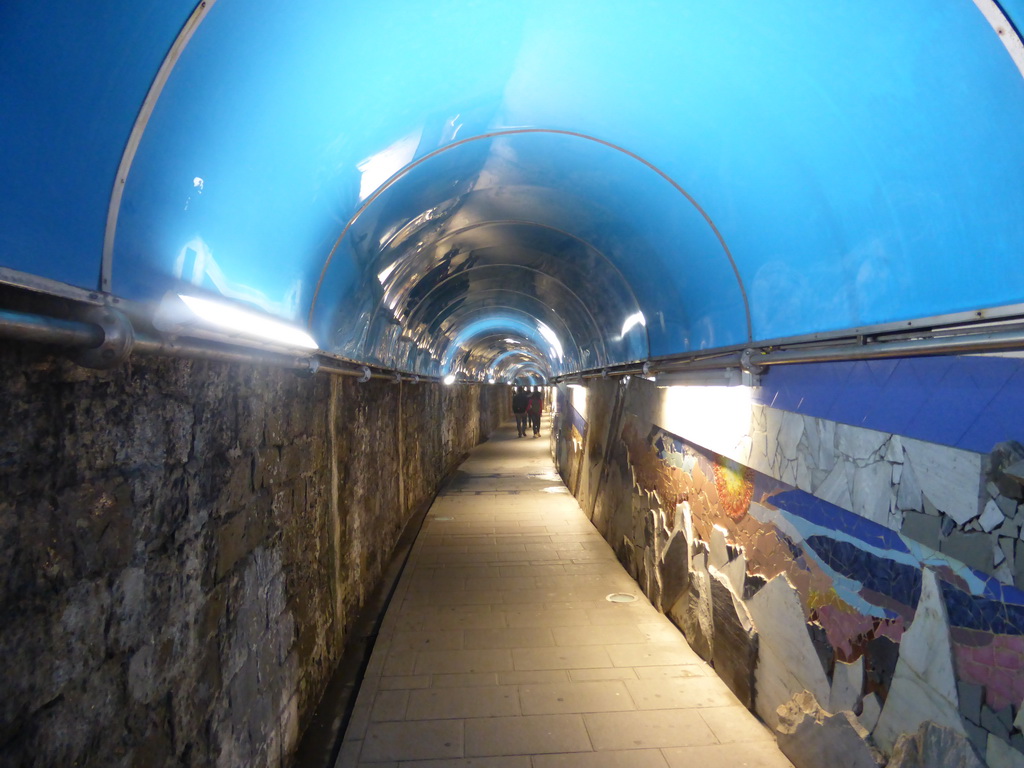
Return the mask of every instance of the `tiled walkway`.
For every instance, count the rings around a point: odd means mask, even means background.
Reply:
[[[471,454],[431,508],[384,620],[346,736],[338,766],[492,768],[683,768],[790,768],[768,732],[687,645],[678,631],[649,604],[562,484],[551,463],[548,437],[516,439],[514,427],[504,427]],[[636,596],[636,602],[609,602],[612,593]]]

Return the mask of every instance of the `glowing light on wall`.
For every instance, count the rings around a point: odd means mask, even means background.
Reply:
[[[450,386],[450,385],[454,384],[456,380],[456,376],[453,374],[447,374],[443,379],[443,383]]]
[[[620,337],[625,337],[626,334],[635,327],[639,325],[640,326],[646,327],[646,319],[642,312],[637,312],[627,317],[624,322],[621,330]]]
[[[682,436],[704,447],[740,462],[746,462],[749,458],[751,444],[752,400],[752,388],[737,386],[679,386],[662,389],[662,408],[660,418],[657,423],[670,432]]]
[[[179,294],[179,298],[195,317],[212,327],[221,330],[271,342],[289,347],[313,350],[320,348],[317,342],[307,333],[301,329],[284,322],[231,304],[198,297]]]
[[[587,409],[587,397],[588,391],[586,387],[581,385],[571,384],[569,386],[571,402],[574,409],[585,418],[588,418]]]

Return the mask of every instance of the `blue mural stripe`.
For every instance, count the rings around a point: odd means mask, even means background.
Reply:
[[[830,568],[847,577],[858,581],[866,588],[889,597],[912,608],[916,606],[921,594],[922,575],[920,569],[879,557],[848,542],[816,535],[808,538],[806,542]]]
[[[939,580],[951,625],[992,632],[997,634],[1024,635],[1024,606],[1001,602],[984,595],[980,596],[972,595],[944,581]]]
[[[987,454],[998,443],[1010,440],[1024,441],[1024,359],[986,356],[953,356],[876,361],[845,361],[773,367],[762,379],[762,386],[755,391],[755,402],[784,410]]]
[[[840,532],[874,547],[909,554],[909,550],[897,532],[798,489],[793,489],[771,496],[769,502],[789,513],[796,515],[824,528]]]

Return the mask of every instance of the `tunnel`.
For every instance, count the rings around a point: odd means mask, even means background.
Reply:
[[[0,165],[8,190],[0,209],[0,420],[0,652],[0,764],[13,766],[586,765],[648,765],[598,742],[646,708],[594,722],[569,763],[536,752],[378,753],[345,751],[358,725],[389,621],[435,534],[470,495],[510,514],[516,498],[534,526],[543,489],[582,516],[575,551],[603,552],[665,624],[793,765],[1024,766],[1024,1],[922,0],[819,3],[679,0],[354,2],[237,0],[84,3],[10,0],[0,8]],[[542,440],[513,436],[512,394],[522,387],[543,395]],[[690,764],[666,742],[644,754],[658,766]],[[513,535],[497,521],[464,537]],[[582,655],[588,638],[565,631]]]

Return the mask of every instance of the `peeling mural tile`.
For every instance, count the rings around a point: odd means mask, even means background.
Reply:
[[[981,454],[959,450],[906,437],[903,442],[907,460],[911,465],[923,491],[937,507],[947,513],[961,526],[978,515],[978,486],[981,475]]]
[[[785,705],[779,707],[778,720],[776,732],[780,749],[798,768],[826,765],[844,768],[879,768],[885,761],[869,743],[868,733],[851,713],[830,714],[822,709],[810,692],[801,692]]]
[[[760,639],[759,654],[755,675],[757,695],[756,711],[769,726],[774,727],[778,723],[776,710],[801,691],[809,690],[821,701],[829,701],[829,684],[814,647],[807,632],[802,606],[794,588],[782,574],[773,579],[746,603]]]
[[[989,733],[987,741],[986,760],[989,768],[1024,768],[1024,755],[1017,751],[1003,740]]]
[[[759,638],[745,606],[723,577],[709,570],[712,611],[713,637],[712,663],[716,672],[745,706],[752,708],[754,704],[754,671],[757,665]]]
[[[923,573],[920,597],[913,622],[901,640],[899,659],[883,710],[873,733],[876,741],[885,750],[891,750],[900,734],[915,731],[926,721],[933,721],[963,734],[964,730],[960,719],[953,663],[953,657],[945,606],[935,573],[926,569]]]
[[[902,735],[895,746],[887,768],[984,768],[968,739],[953,730],[939,726],[933,723],[926,723],[915,733]]]
[[[829,711],[835,712],[845,710],[854,711],[860,703],[863,690],[864,674],[863,657],[858,657],[855,661],[848,663],[837,661],[834,666],[829,700]]]
[[[858,717],[859,723],[869,732],[873,731],[876,725],[881,712],[881,704],[877,695],[873,693],[864,699],[861,713]]]

